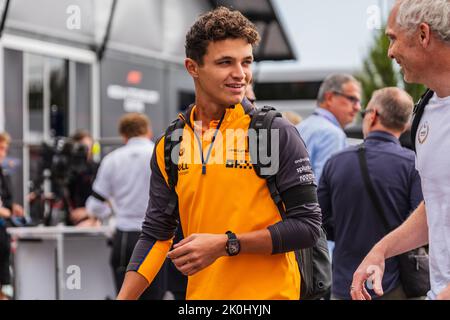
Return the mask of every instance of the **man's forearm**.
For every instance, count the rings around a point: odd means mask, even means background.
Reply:
[[[379,242],[375,246],[372,250],[382,251],[386,259],[403,253],[413,249],[424,245],[428,243],[428,227],[424,202],[421,202],[418,207],[402,225],[387,235]]]
[[[256,231],[247,233],[237,234],[239,240],[241,245],[241,253],[258,254],[271,254],[273,249],[272,246],[272,238],[270,233],[268,229],[263,229]]]
[[[149,285],[149,284],[145,277],[134,271],[130,271],[126,273],[124,281],[120,291],[117,297],[117,300],[137,300]]]
[[[90,217],[97,218],[102,220],[107,218],[107,217],[111,215],[111,208],[109,204],[109,202],[103,201],[103,202],[91,196],[87,199],[86,204],[86,208],[87,212]]]

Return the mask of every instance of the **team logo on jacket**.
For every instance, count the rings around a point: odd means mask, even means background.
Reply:
[[[417,138],[420,144],[423,144],[426,140],[428,136],[429,132],[429,126],[428,122],[424,122],[426,123],[422,124],[418,131],[418,135]]]
[[[184,175],[188,173],[189,171],[189,167],[187,163],[181,163],[179,164],[178,165],[178,169],[179,175]]]
[[[249,161],[243,160],[227,160],[226,163],[226,168],[231,169],[253,169],[253,165]]]

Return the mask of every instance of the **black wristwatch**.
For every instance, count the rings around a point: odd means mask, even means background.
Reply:
[[[240,253],[240,243],[236,236],[237,235],[230,231],[227,231],[226,233],[228,237],[227,243],[226,246],[226,251],[229,256],[234,256]]]

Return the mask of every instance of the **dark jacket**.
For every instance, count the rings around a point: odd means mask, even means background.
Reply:
[[[322,209],[323,222],[330,240],[335,240],[335,248],[333,252],[333,281],[332,292],[337,298],[350,299],[349,290],[354,272],[370,250],[387,232],[367,193],[360,169],[357,146],[352,146],[333,156],[325,165],[318,190],[319,202]],[[413,152],[401,146],[398,139],[386,132],[376,131],[369,134],[365,141],[367,163],[371,179],[391,228],[400,225],[423,199],[419,174],[415,168],[415,157]],[[398,264],[394,257],[386,261],[385,273],[383,279],[383,288],[386,293],[396,288],[399,284]]]

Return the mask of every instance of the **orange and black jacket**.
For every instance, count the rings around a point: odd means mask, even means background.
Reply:
[[[321,224],[321,212],[317,200],[306,203],[302,200],[302,193],[312,190],[316,193],[316,184],[305,145],[296,128],[280,117],[274,120],[272,128],[279,130],[279,168],[275,178],[287,213],[284,221],[270,195],[265,179],[258,177],[252,167],[247,147],[245,143],[253,109],[243,103],[227,109],[219,129],[220,137],[212,138],[219,121],[211,121],[209,130],[201,137],[201,145],[194,135],[194,121],[195,105],[188,111],[180,151],[178,181],[175,190],[178,197],[178,211],[172,215],[164,214],[172,192],[169,187],[164,160],[164,136],[158,141],[151,162],[152,172],[149,203],[140,239],[137,244],[127,270],[138,272],[151,282],[165,259],[179,222],[186,237],[194,233],[224,234],[228,229],[238,234],[267,228],[271,233],[273,245],[273,255],[240,254],[232,257],[221,257],[211,265],[189,278],[186,299],[298,299],[300,294],[300,276],[294,250],[313,246],[317,241]],[[207,164],[206,174],[202,174],[201,150],[205,155],[214,140],[210,158]]]

